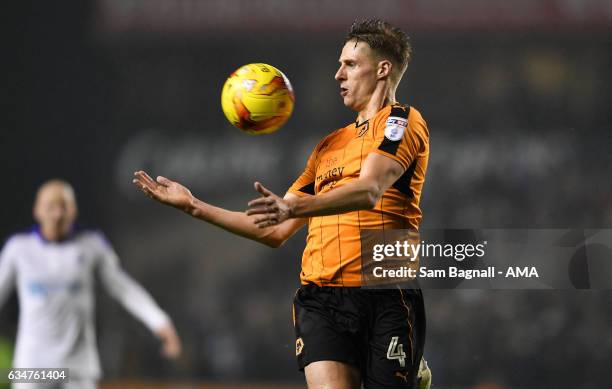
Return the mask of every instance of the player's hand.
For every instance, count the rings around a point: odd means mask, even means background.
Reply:
[[[156,180],[153,180],[145,171],[136,171],[134,175],[133,183],[144,193],[148,196],[162,203],[175,207],[189,213],[192,204],[193,196],[189,190],[189,189],[178,183],[161,176],[158,176]]]
[[[267,189],[260,182],[255,182],[254,186],[256,191],[260,193],[262,197],[249,201],[246,213],[248,215],[256,215],[255,223],[258,227],[263,228],[279,224],[291,217],[291,207],[288,201],[284,200]]]
[[[182,349],[181,341],[172,323],[169,322],[165,325],[156,331],[155,334],[158,338],[162,344],[162,352],[164,356],[170,359],[176,359],[180,356]]]

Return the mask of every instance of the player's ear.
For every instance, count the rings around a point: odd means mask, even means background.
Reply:
[[[382,60],[378,63],[377,78],[380,79],[386,78],[390,76],[392,71],[393,65],[391,61],[384,59],[386,60]]]

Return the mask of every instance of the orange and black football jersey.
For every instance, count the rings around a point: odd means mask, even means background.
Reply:
[[[353,123],[330,134],[316,146],[309,158],[305,170],[290,188],[289,192],[301,196],[322,194],[347,184],[359,178],[361,167],[370,152],[378,153],[393,159],[404,167],[405,172],[384,194],[373,209],[357,211],[336,215],[309,218],[307,242],[302,259],[301,284],[313,283],[323,286],[361,286],[361,252],[360,229],[410,229],[417,230],[422,216],[419,203],[429,157],[429,133],[426,123],[419,112],[412,107],[397,104],[386,106],[370,119],[362,123]]]

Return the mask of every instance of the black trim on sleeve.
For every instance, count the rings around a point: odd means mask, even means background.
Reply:
[[[384,136],[382,141],[378,149],[392,155],[396,155],[398,149],[403,137],[396,141],[393,141]],[[392,107],[389,117],[397,117],[402,118],[408,120],[410,108],[409,106],[404,106],[398,105]],[[407,126],[406,131],[410,130]]]
[[[401,142],[401,139],[397,141],[392,141],[390,140],[386,137],[385,136],[379,147],[377,148],[380,150],[393,155],[396,155],[398,149]]]
[[[404,194],[409,198],[413,198],[413,193],[411,189],[411,181],[415,171],[417,163],[417,159],[415,158],[407,170],[400,176],[392,186],[394,188]]]
[[[300,192],[311,195],[315,195],[314,186],[314,181],[304,186],[297,190]]]

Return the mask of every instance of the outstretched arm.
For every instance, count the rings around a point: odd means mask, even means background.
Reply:
[[[255,224],[255,217],[242,212],[231,211],[211,205],[198,199],[184,186],[161,176],[154,180],[144,171],[139,171],[134,173],[133,183],[148,196],[164,204],[177,208],[194,217],[224,229],[232,233],[267,245],[271,247],[278,247],[282,244],[306,223],[308,219],[294,218],[267,228],[258,228]],[[285,197],[288,201],[298,199],[297,195],[287,193]]]
[[[266,228],[297,218],[321,216],[344,213],[359,210],[372,209],[384,193],[403,173],[404,169],[400,163],[395,160],[376,153],[370,153],[364,163],[358,180],[330,191],[321,195],[290,198],[282,199],[265,188],[259,182],[255,183],[255,189],[263,196],[249,202],[246,215],[255,216],[254,223],[261,228]]]

